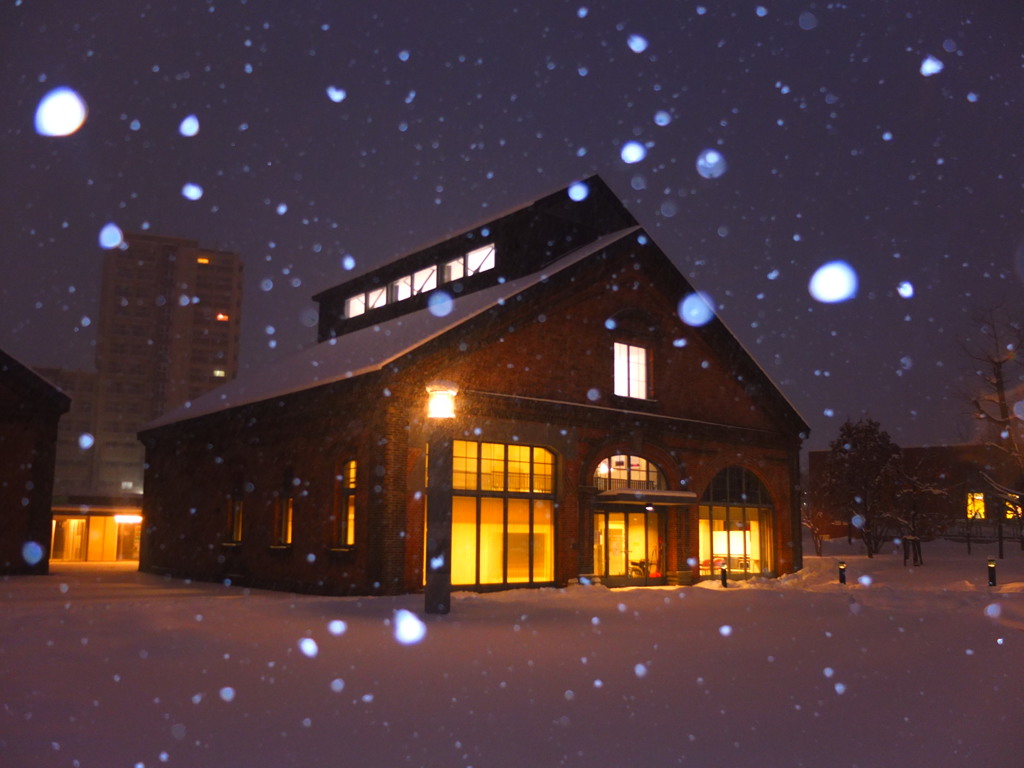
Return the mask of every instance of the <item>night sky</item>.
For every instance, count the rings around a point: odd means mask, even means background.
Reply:
[[[315,293],[406,252],[427,245],[596,172],[604,178],[787,395],[813,428],[808,448],[826,447],[846,417],[875,417],[902,446],[959,441],[971,436],[965,396],[975,379],[961,345],[979,311],[1001,303],[1024,318],[1021,263],[1024,256],[1024,6],[1014,0],[826,3],[635,0],[627,2],[225,2],[4,0],[0,14],[0,205],[3,277],[0,289],[0,347],[29,364],[91,368],[104,226],[198,239],[203,246],[238,251],[246,263],[242,367],[258,368],[315,340]],[[36,108],[59,85],[76,90],[88,105],[87,121],[69,137],[40,136],[35,127]],[[816,301],[807,289],[815,270],[834,259],[848,262],[860,279],[856,297],[835,304]],[[719,178],[702,178],[695,159],[707,147],[721,152],[729,167]],[[644,159],[628,164],[620,153],[631,140],[646,147]],[[199,133],[184,136],[179,127],[192,114]],[[186,183],[202,187],[198,201],[182,196]]]

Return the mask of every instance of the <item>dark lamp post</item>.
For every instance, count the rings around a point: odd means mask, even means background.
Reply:
[[[429,614],[448,614],[451,609],[452,469],[452,431],[449,426],[455,415],[455,401],[459,387],[449,382],[436,381],[427,385],[427,418],[429,429],[427,471],[427,502],[425,612]]]

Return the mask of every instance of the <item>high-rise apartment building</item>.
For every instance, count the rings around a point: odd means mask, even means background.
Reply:
[[[110,495],[141,493],[144,453],[136,435],[141,426],[166,411],[235,377],[238,363],[242,293],[242,263],[238,254],[200,248],[195,240],[144,234],[126,235],[127,248],[108,250],[104,261],[97,332],[96,361],[97,378],[95,447],[97,464],[95,493]]]

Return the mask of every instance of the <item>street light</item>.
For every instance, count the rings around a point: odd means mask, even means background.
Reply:
[[[448,426],[455,417],[455,401],[459,388],[450,382],[434,381],[427,385],[427,419],[429,428],[427,470],[427,503],[425,612],[429,614],[448,614],[451,609],[452,469],[452,431]]]

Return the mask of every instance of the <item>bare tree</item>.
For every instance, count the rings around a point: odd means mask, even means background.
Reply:
[[[855,528],[859,531],[869,557],[873,557],[880,549],[896,520],[902,476],[900,469],[901,450],[881,428],[878,422],[868,419],[863,419],[856,422],[847,421],[841,426],[839,436],[831,443],[826,465],[825,491],[832,505],[844,512],[851,531]]]
[[[966,355],[978,366],[977,373],[982,385],[971,396],[974,417],[989,426],[985,435],[985,443],[1003,452],[1016,465],[1018,472],[1024,472],[1024,438],[1021,421],[1010,402],[1013,391],[1019,388],[1024,370],[1024,326],[1001,309],[988,309],[977,317],[978,331],[973,340],[964,343]]]
[[[1000,507],[995,513],[999,546],[999,558],[1003,558],[1003,523],[1006,518],[1017,519],[1024,548],[1024,526],[1020,525],[1020,500],[1024,475],[1024,401],[1016,402],[1015,394],[1019,395],[1024,377],[1024,325],[1003,307],[983,310],[977,318],[978,331],[973,340],[964,344],[966,354],[978,366],[977,374],[982,383],[971,398],[975,418],[988,426],[984,435],[984,443],[1003,453],[1016,472],[1015,488],[1000,484],[984,475],[991,489],[986,498],[1000,501]]]

